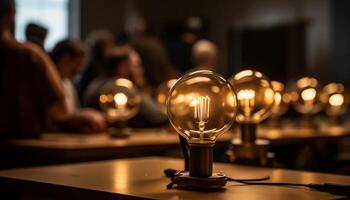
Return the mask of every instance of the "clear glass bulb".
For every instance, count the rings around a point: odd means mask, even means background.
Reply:
[[[319,112],[322,108],[323,104],[320,99],[320,85],[317,79],[310,77],[304,77],[296,81],[294,91],[292,94],[292,99],[294,107],[299,113],[306,114],[315,114]]]
[[[99,102],[101,109],[105,112],[107,116],[110,121],[125,121],[131,118],[137,114],[141,100],[141,98],[138,93],[133,84],[130,80],[119,78],[115,78],[105,83],[101,88],[99,98]]]
[[[286,92],[285,87],[286,86],[282,83],[277,81],[271,81],[271,86],[275,93],[274,98],[274,103],[271,111],[272,111],[270,118],[277,118],[281,116],[287,112],[288,110],[289,104],[291,100],[290,94]]]
[[[176,79],[171,79],[166,82],[160,85],[157,90],[157,96],[156,94],[157,101],[163,109],[165,113],[166,111],[166,100],[169,92],[171,88],[175,83],[178,80]]]
[[[200,70],[198,71],[190,72],[181,77],[170,90],[167,101],[167,112],[171,123],[177,132],[186,138],[189,143],[215,143],[216,138],[221,134],[228,130],[232,124],[234,120],[237,105],[236,101],[236,97],[230,84],[223,78],[219,75],[209,70]]]
[[[252,70],[244,70],[230,77],[229,81],[237,94],[238,104],[239,105],[236,118],[236,122],[243,124],[256,124],[260,122],[270,116],[271,112],[274,102],[274,96],[275,94],[273,90],[269,80],[265,75],[260,72]]]
[[[320,96],[321,101],[325,104],[325,111],[328,115],[333,116],[339,116],[345,113],[347,109],[345,95],[345,90],[343,85],[339,83],[330,83],[324,87]]]

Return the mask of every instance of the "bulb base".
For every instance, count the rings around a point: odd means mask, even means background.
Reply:
[[[240,164],[257,165],[266,166],[268,163],[268,156],[269,142],[268,140],[258,139],[253,143],[251,141],[250,143],[242,141],[241,139],[234,139],[231,145],[229,150],[226,153],[230,162],[238,163]]]
[[[233,162],[243,164],[261,165],[263,166],[267,165],[268,161],[268,152],[269,142],[268,140],[258,139],[257,138],[256,130],[257,126],[256,124],[241,124],[241,139],[234,139],[230,148],[227,152],[228,158],[230,162]]]
[[[255,143],[256,138],[257,140],[256,131],[256,124],[241,124],[241,138],[244,143]]]
[[[211,191],[222,190],[225,186],[228,180],[225,174],[221,173],[214,173],[210,175],[212,176],[206,177],[194,177],[190,175],[190,172],[186,171],[182,171],[174,176],[172,179],[172,182],[175,183],[177,189],[189,190],[202,191]]]
[[[212,176],[213,156],[213,145],[209,144],[189,144],[189,172],[190,176],[197,177],[208,177]]]

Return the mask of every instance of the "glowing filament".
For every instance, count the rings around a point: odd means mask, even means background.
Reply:
[[[198,120],[199,128],[200,131],[203,131],[205,128],[205,123],[207,123],[209,118],[210,104],[210,98],[207,96],[200,96],[195,99],[194,116],[195,119]]]
[[[246,116],[250,116],[251,112],[253,109],[255,105],[255,91],[250,89],[243,89],[245,90],[240,90],[237,95],[237,98],[241,107],[242,108],[245,115]]]
[[[316,90],[313,88],[308,88],[304,90],[301,93],[301,98],[306,102],[312,102],[316,97]]]
[[[126,95],[122,93],[117,93],[114,97],[114,99],[115,105],[117,109],[125,109],[126,105],[128,100]]]
[[[342,94],[334,94],[330,96],[329,101],[329,103],[331,106],[335,106],[334,107],[343,105],[344,101],[344,98]]]

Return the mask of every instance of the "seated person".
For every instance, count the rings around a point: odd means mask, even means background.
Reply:
[[[69,39],[65,39],[57,43],[50,54],[51,57],[54,62],[57,69],[60,75],[61,80],[65,94],[65,99],[68,109],[67,107],[69,113],[80,113],[89,116],[93,118],[102,119],[103,117],[101,113],[95,109],[91,109],[87,108],[83,109],[79,108],[79,102],[77,92],[75,87],[72,82],[72,81],[77,73],[83,62],[85,53],[83,48],[78,43],[74,41]]]
[[[105,124],[104,119],[96,118],[80,113],[69,113],[67,107],[65,100],[65,95],[57,72],[50,58],[43,52],[41,48],[32,43],[23,44],[16,41],[13,35],[14,31],[15,5],[13,0],[0,0],[0,61],[1,65],[0,70],[0,90],[3,95],[0,99],[0,138],[5,139],[17,137],[38,137],[42,133],[47,131],[47,125],[49,121],[52,121],[58,126],[70,131],[86,131],[97,132],[105,130]]]
[[[114,39],[113,34],[106,30],[96,30],[91,32],[87,37],[86,43],[88,47],[88,56],[86,65],[81,69],[79,74],[76,78],[75,82],[77,86],[78,90],[78,94],[81,101],[86,91],[87,86],[91,83],[91,81],[99,75],[103,69],[104,63],[106,59],[106,55],[109,50],[113,47],[114,43]]]
[[[120,78],[125,78],[131,80],[139,90],[142,99],[139,112],[136,116],[128,121],[128,125],[131,127],[145,128],[148,127],[158,127],[164,125],[168,123],[168,118],[162,111],[160,107],[157,102],[148,95],[143,88],[144,85],[143,72],[141,64],[141,60],[138,54],[132,49],[128,47],[119,47],[114,49],[110,52],[106,62],[106,66],[104,71],[101,75],[94,79],[87,89],[83,101],[85,106],[99,108],[99,92],[102,86],[108,81],[115,77]]]

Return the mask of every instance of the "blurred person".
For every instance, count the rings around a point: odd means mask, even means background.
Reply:
[[[69,113],[64,99],[65,97],[59,76],[52,62],[46,54],[36,45],[32,43],[27,43],[23,44],[16,41],[14,37],[15,7],[14,0],[0,0],[0,90],[3,96],[0,100],[0,138],[29,137],[38,137],[42,133],[47,131],[47,125],[51,120],[58,126],[70,131],[101,131],[105,129],[104,119],[93,118],[82,113]]]
[[[145,83],[152,88],[157,88],[161,84],[171,78],[170,74],[172,71],[166,48],[160,39],[156,35],[151,33],[148,28],[146,22],[143,17],[136,12],[132,12],[127,18],[124,26],[126,37],[133,48],[137,51],[140,56],[142,60],[143,66],[144,71]]]
[[[135,85],[140,93],[142,99],[139,112],[136,116],[128,121],[128,126],[133,127],[138,127],[142,128],[151,127],[156,127],[164,125],[168,123],[168,118],[162,111],[158,103],[147,94],[144,89],[144,84],[142,64],[140,57],[136,51],[129,47],[117,47],[111,51],[108,57],[107,62],[106,68],[103,74],[102,74],[93,81],[91,83],[86,90],[86,94],[83,101],[85,106],[93,107],[99,109],[99,93],[101,88],[105,83],[113,78],[125,78],[131,80]]]
[[[193,64],[191,61],[192,48],[195,43],[203,37],[205,30],[204,23],[202,18],[195,16],[193,16],[186,19],[184,23],[182,23],[178,36],[172,40],[167,42],[170,58],[172,63],[176,66],[180,73],[184,73],[194,68]]]
[[[106,56],[108,52],[114,45],[114,38],[112,34],[107,30],[96,30],[89,34],[86,41],[89,49],[88,56],[88,60],[86,66],[82,68],[82,71],[76,80],[78,89],[78,94],[81,101],[85,93],[87,87],[91,82],[93,80],[102,73],[105,65]]]
[[[192,62],[195,67],[195,69],[206,69],[215,71],[215,69],[217,62],[218,47],[212,42],[208,40],[199,40],[193,45],[192,49],[192,53],[191,58],[192,56]]]
[[[25,31],[26,40],[28,41],[36,44],[43,49],[45,49],[44,46],[48,31],[45,27],[38,24],[32,23],[28,23],[30,24],[27,24]]]

